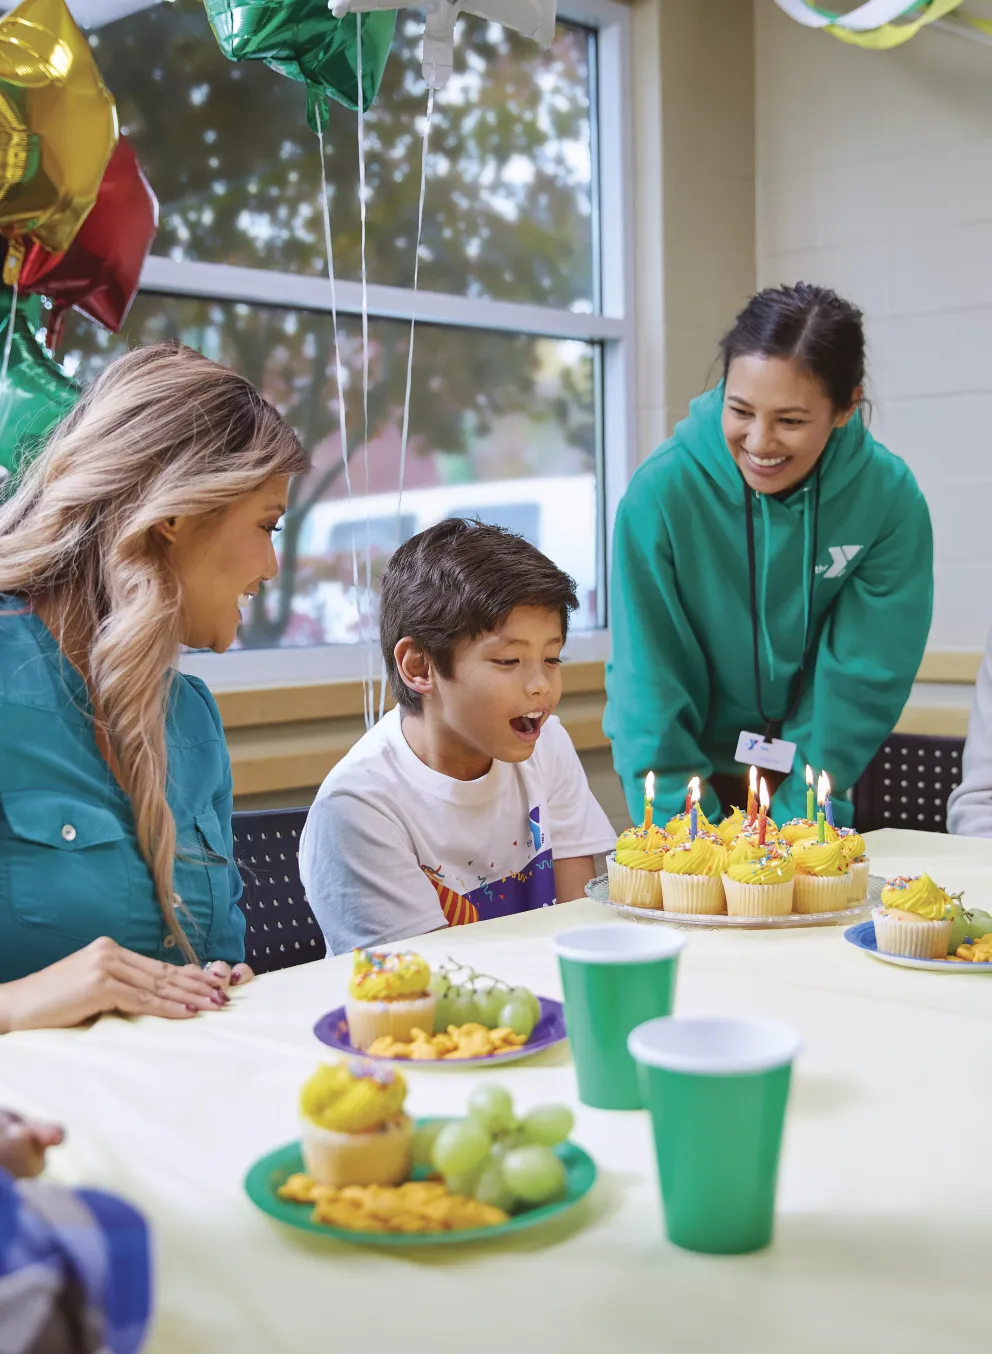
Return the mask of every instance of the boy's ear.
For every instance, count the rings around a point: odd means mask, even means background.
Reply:
[[[429,658],[416,644],[412,637],[407,636],[400,639],[394,647],[394,657],[400,677],[406,686],[419,695],[423,696],[432,692],[434,688],[432,673]]]

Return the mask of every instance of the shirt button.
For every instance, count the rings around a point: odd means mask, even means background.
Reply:
[[[164,938],[163,944],[165,948],[170,949],[174,947],[177,943],[175,937],[170,934]]]
[[[74,841],[77,835],[75,827],[71,824],[64,824],[61,830],[61,834],[64,840],[68,842]]]

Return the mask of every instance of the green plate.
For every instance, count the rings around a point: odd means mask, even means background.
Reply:
[[[495,1240],[557,1217],[575,1205],[589,1192],[596,1178],[596,1167],[591,1157],[581,1148],[569,1141],[554,1149],[566,1167],[566,1193],[560,1200],[511,1216],[507,1222],[493,1227],[447,1232],[402,1235],[355,1231],[314,1223],[311,1219],[312,1205],[289,1202],[278,1198],[277,1190],[290,1175],[304,1171],[299,1141],[293,1141],[260,1158],[249,1170],[244,1185],[248,1197],[263,1212],[287,1225],[321,1236],[358,1244],[379,1245],[427,1246]],[[423,1168],[414,1168],[413,1179],[424,1179],[428,1173]],[[432,1121],[420,1119],[418,1126]]]

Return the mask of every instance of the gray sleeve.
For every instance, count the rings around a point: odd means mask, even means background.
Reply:
[[[332,793],[313,802],[301,837],[300,870],[308,900],[331,953],[342,954],[356,947],[372,947],[417,936],[446,926],[436,890],[421,868],[413,844],[404,828],[383,811],[352,793]]]
[[[977,679],[964,754],[962,784],[951,794],[948,805],[947,826],[951,834],[976,837],[992,837],[992,634],[989,641]]]

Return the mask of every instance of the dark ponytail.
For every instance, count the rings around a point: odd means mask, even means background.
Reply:
[[[751,298],[720,343],[725,381],[733,359],[743,356],[792,359],[820,383],[836,411],[849,409],[865,379],[865,338],[861,311],[829,289],[801,282],[796,285],[765,289]]]

